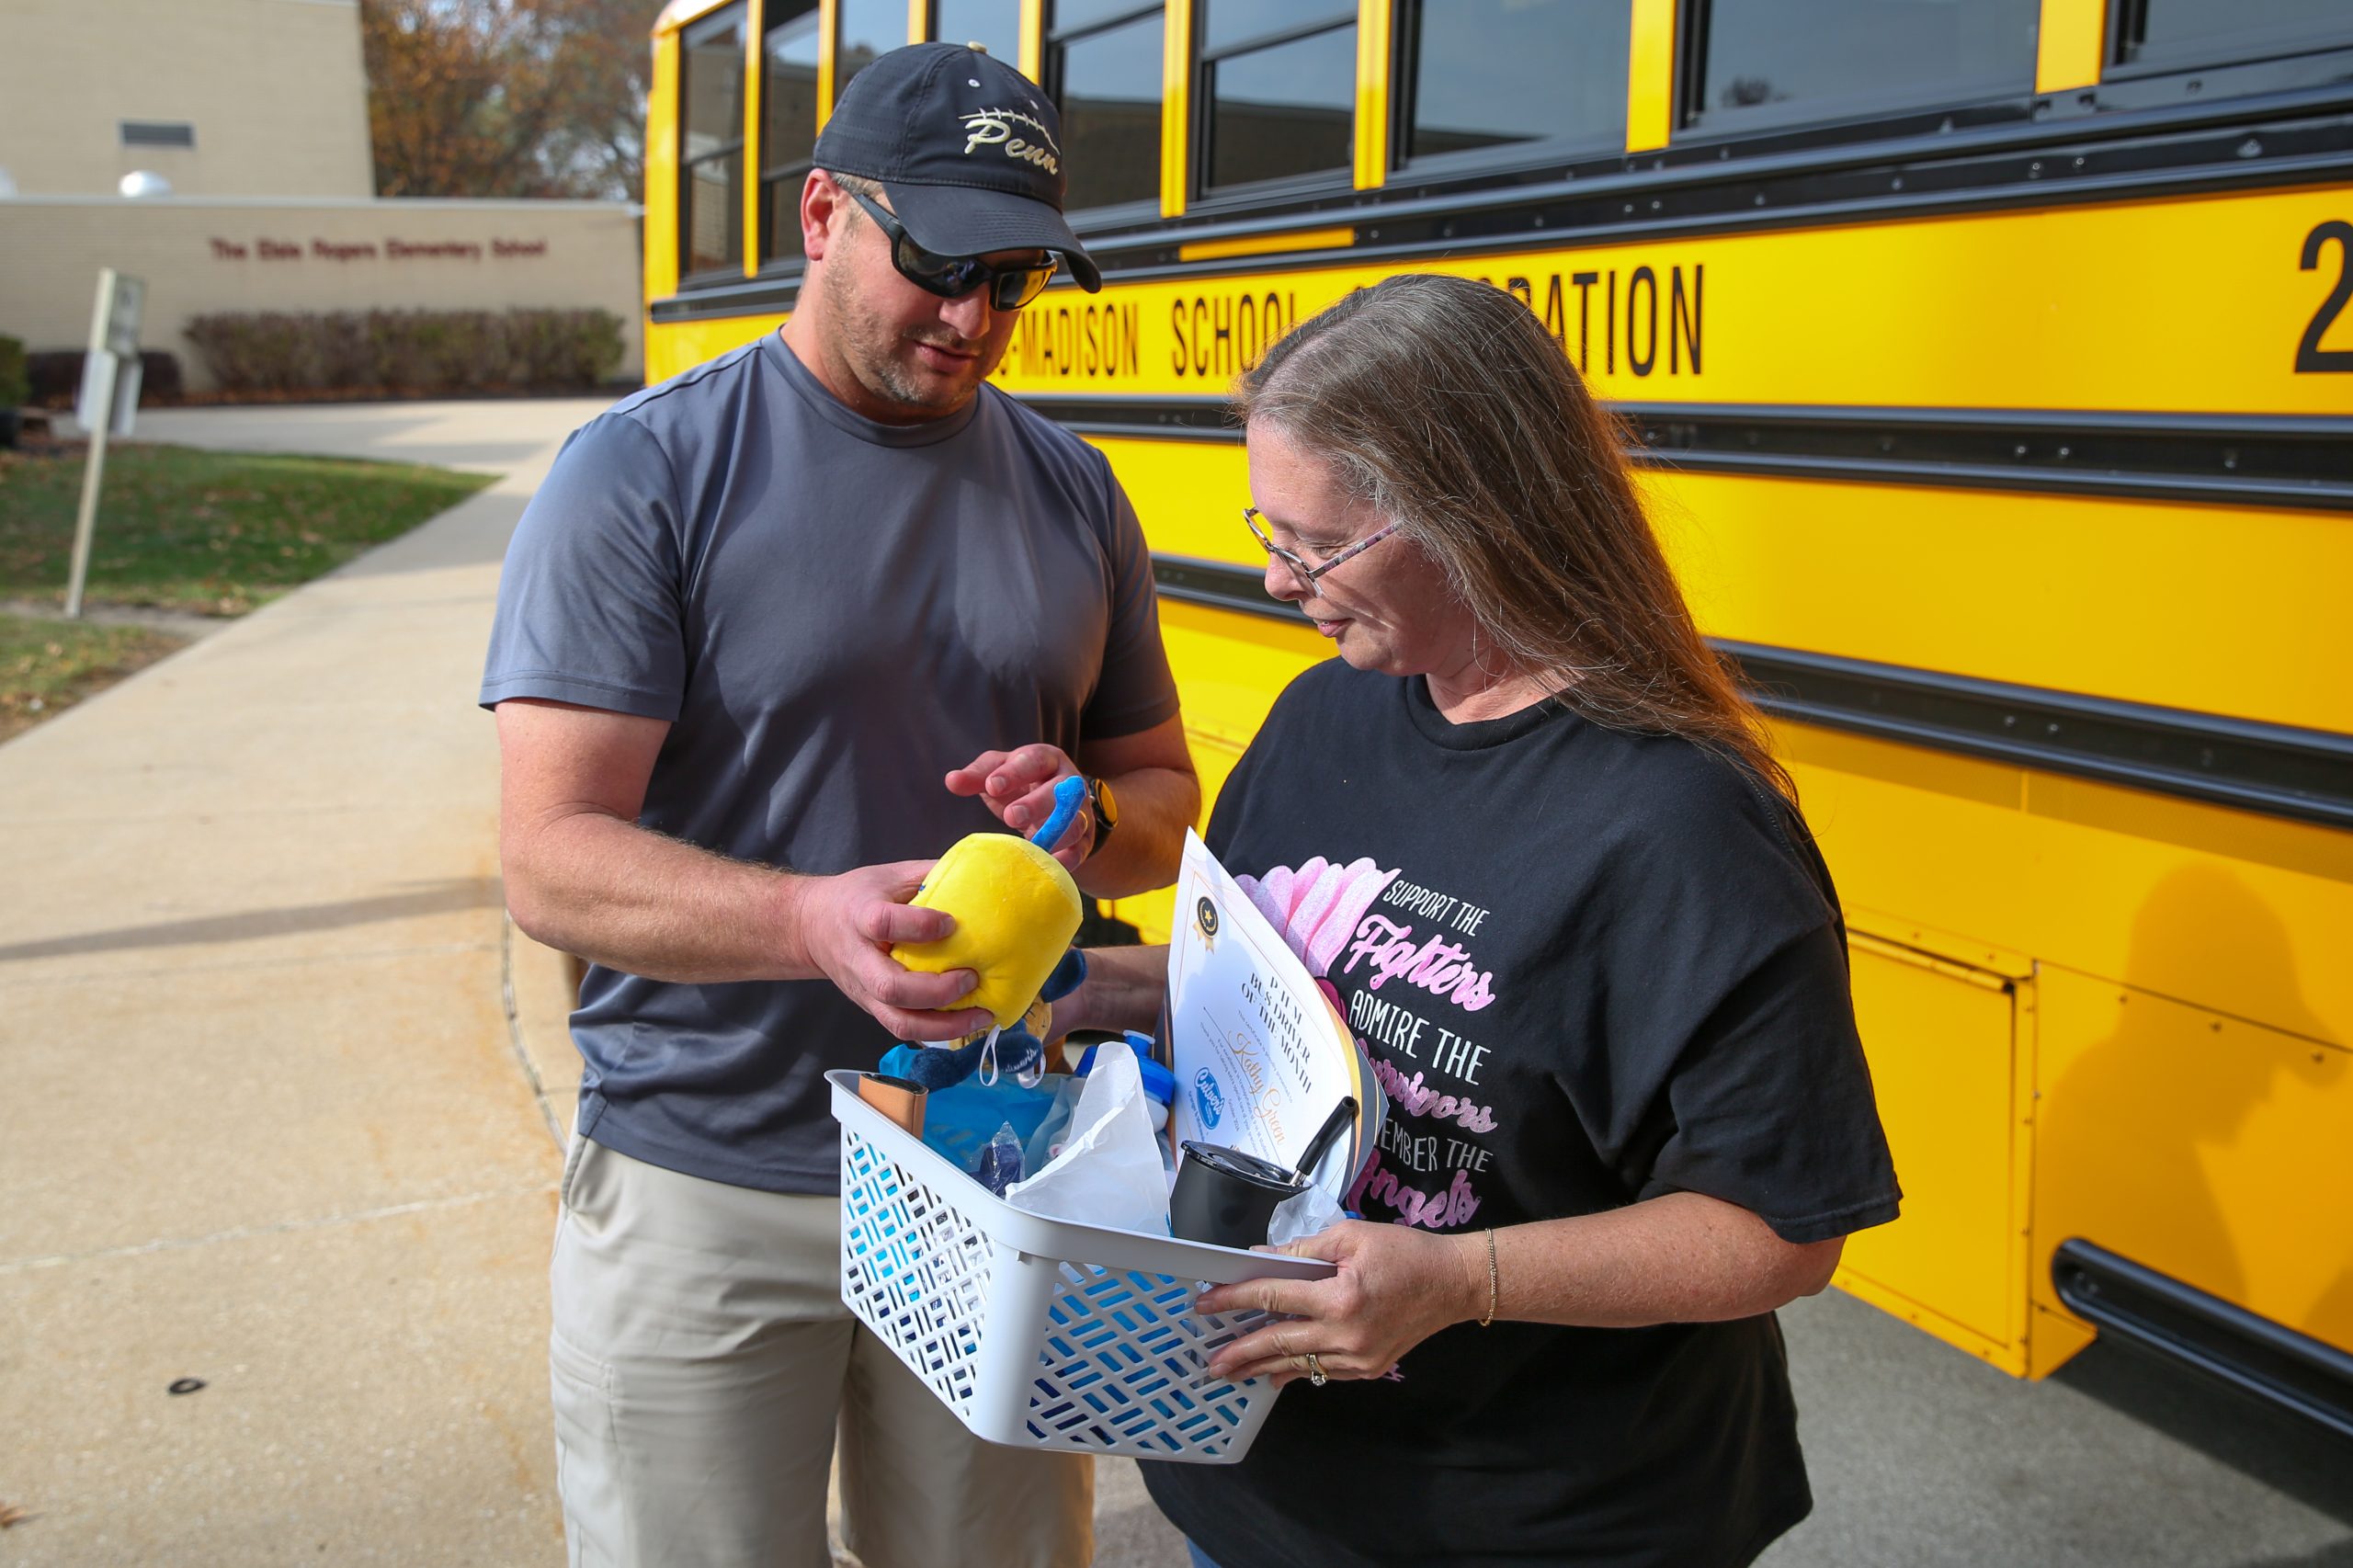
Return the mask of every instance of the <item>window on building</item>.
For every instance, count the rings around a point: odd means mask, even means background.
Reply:
[[[763,43],[760,255],[762,263],[801,258],[803,252],[798,206],[812,162],[816,130],[820,17],[815,0],[805,0],[798,6],[771,0]]]
[[[152,121],[124,120],[119,122],[120,142],[123,146],[191,149],[196,145],[193,124],[183,121]]]
[[[1056,100],[1061,125],[1067,209],[1074,211],[1157,199],[1159,194],[1163,93],[1163,7],[1108,0],[1059,0],[1050,7],[1044,75]]]
[[[1199,0],[1199,99],[1207,144],[1199,165],[1202,187],[1211,192],[1265,181],[1347,172],[1353,159],[1357,8],[1325,0]]]
[[[2353,8],[2343,0],[2122,0],[2117,9],[2118,62],[2158,69],[2198,67],[2275,57],[2314,48],[2353,46]]]
[[[852,79],[879,55],[906,44],[909,10],[904,0],[839,0],[833,87],[836,99]]]
[[[1738,131],[1952,105],[2033,90],[2040,0],[1726,0],[1694,8],[1698,25],[1683,122],[1711,131]]]
[[[979,42],[991,56],[1018,70],[1020,63],[1020,0],[935,0],[928,37],[934,40],[960,43]]]
[[[1631,9],[1624,0],[1408,0],[1394,15],[1400,163],[1523,143],[1621,147],[1625,131]]]
[[[745,17],[740,3],[696,22],[685,32],[681,63],[681,276],[741,270],[744,256],[743,233],[744,148],[743,92],[745,70]]]

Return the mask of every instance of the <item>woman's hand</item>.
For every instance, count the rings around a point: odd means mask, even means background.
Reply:
[[[1409,1350],[1440,1328],[1483,1316],[1487,1305],[1486,1243],[1483,1233],[1440,1236],[1394,1224],[1348,1221],[1279,1249],[1286,1255],[1335,1262],[1339,1271],[1328,1279],[1303,1281],[1268,1278],[1211,1288],[1199,1297],[1200,1309],[1217,1313],[1256,1308],[1282,1317],[1222,1347],[1210,1364],[1211,1375],[1234,1381],[1268,1376],[1279,1387],[1319,1368],[1327,1379],[1372,1379],[1386,1376]]]

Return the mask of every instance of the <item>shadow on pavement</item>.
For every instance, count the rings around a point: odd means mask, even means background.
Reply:
[[[2067,1387],[2341,1523],[2353,1527],[2353,1444],[2309,1420],[2278,1410],[2161,1357],[2126,1346],[2097,1342],[2052,1375],[2052,1381]],[[2312,1556],[2264,1561],[2258,1568],[2353,1568],[2353,1540]]]
[[[60,957],[272,938],[300,932],[330,929],[429,915],[500,908],[504,891],[497,878],[475,878],[425,884],[415,891],[357,900],[184,919],[0,946],[0,963]]]

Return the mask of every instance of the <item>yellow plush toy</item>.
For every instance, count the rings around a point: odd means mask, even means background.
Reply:
[[[1011,833],[983,832],[964,836],[941,858],[911,903],[945,911],[956,918],[956,929],[942,940],[894,946],[893,958],[908,970],[935,973],[969,967],[980,976],[979,985],[951,1006],[987,1008],[999,1029],[1021,1020],[1076,933],[1082,917],[1082,896],[1067,870],[1048,851]]]

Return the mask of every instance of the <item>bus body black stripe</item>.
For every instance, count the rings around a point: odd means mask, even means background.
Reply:
[[[1774,717],[2334,827],[2353,829],[2353,736],[1713,638],[1711,643],[1739,664],[1761,709]],[[1155,576],[1163,597],[1298,624],[1297,611],[1266,596],[1259,572],[1222,562],[1155,552]]]

